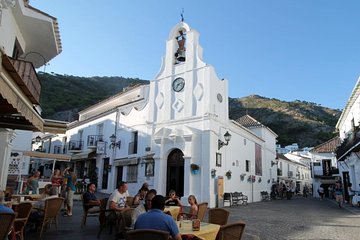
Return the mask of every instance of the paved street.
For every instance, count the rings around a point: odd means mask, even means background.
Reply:
[[[259,239],[263,240],[267,239],[271,240],[290,239],[359,239],[360,219],[360,208],[354,207],[346,207],[341,209],[336,205],[335,201],[326,199],[322,201],[312,198],[304,199],[301,197],[297,197],[291,200],[277,200],[269,202],[262,202],[250,204],[246,206],[230,207],[225,207],[231,212],[230,217],[230,222],[234,222],[241,219],[247,223],[244,239]],[[58,240],[71,239],[95,239],[99,228],[98,218],[89,218],[85,230],[80,229],[80,223],[82,210],[80,201],[75,201],[74,217],[59,217],[59,230],[57,233],[53,226],[44,235],[44,239]],[[106,228],[99,239],[115,239],[115,234],[110,235]],[[26,239],[33,240],[38,239],[37,233],[28,233]]]

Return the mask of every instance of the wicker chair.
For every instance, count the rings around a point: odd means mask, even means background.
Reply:
[[[127,196],[126,201],[126,205],[130,207],[134,204],[133,203],[134,197],[132,196]]]
[[[121,232],[125,235],[126,232],[130,230],[133,230],[132,223],[132,216],[135,210],[134,208],[130,208],[123,210],[121,213],[122,222],[121,223]]]
[[[198,205],[198,212],[197,219],[200,219],[198,220],[203,221],[204,217],[205,216],[208,205],[208,203],[207,202],[203,202],[199,204]]]
[[[102,200],[101,198],[99,218],[100,227],[99,231],[97,235],[97,238],[99,238],[104,228],[108,227],[109,225],[110,229],[109,231],[111,235],[112,231],[112,227],[116,224],[117,220],[117,218],[115,212],[112,210],[108,210],[106,209],[108,200],[108,198],[103,198]],[[112,214],[113,213],[115,214]]]
[[[244,222],[240,221],[235,223],[225,225],[220,227],[219,235],[221,240],[241,240],[245,227],[246,224]]]
[[[83,215],[82,214],[81,228],[84,228],[86,224],[87,218],[90,217],[99,217],[100,213],[100,209],[99,207],[89,208],[89,206],[95,206],[91,204],[86,204],[84,201],[84,193],[81,197],[82,201]]]
[[[222,225],[226,225],[227,224],[230,212],[225,209],[221,208],[210,208],[208,212],[208,222],[214,224]]]
[[[14,226],[15,234],[22,240],[24,240],[24,230],[29,218],[31,211],[33,207],[32,203],[28,202],[23,202],[25,203],[20,203],[17,207],[17,215],[15,219]]]
[[[15,217],[15,213],[0,213],[0,239],[7,239],[7,237],[12,228]]]
[[[62,205],[64,201],[64,198],[57,197],[55,198],[50,198],[45,200],[45,206],[43,210],[43,218],[40,224],[41,228],[40,233],[40,238],[42,238],[42,235],[45,227],[49,224],[54,223],[56,228],[56,232],[58,230],[58,226],[57,217]],[[41,209],[38,210],[42,211]]]
[[[153,239],[160,240],[168,240],[170,235],[169,234],[168,232],[158,230],[146,229],[141,229],[137,230],[132,230],[127,232],[125,236],[125,239],[128,240],[136,240],[140,239],[147,240],[155,240]]]

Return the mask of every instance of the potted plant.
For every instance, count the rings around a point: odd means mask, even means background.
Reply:
[[[244,177],[247,175],[244,173],[240,175],[241,182],[242,181],[244,181]]]
[[[262,180],[262,178],[260,176],[258,179],[259,184]]]
[[[231,170],[228,170],[225,174],[229,180],[231,178],[231,174],[232,174]]]
[[[216,175],[216,169],[211,169],[211,176],[214,178]]]
[[[193,174],[198,174],[200,169],[199,165],[195,164],[191,164],[190,167]]]

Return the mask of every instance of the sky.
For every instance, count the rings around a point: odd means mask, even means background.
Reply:
[[[96,76],[119,76],[152,80],[160,70],[162,58],[165,54],[165,44],[171,30],[181,19],[182,8],[185,22],[200,33],[200,44],[203,49],[203,58],[206,63],[214,66],[219,78],[226,78],[229,82],[229,96],[235,98],[243,97],[254,94],[286,101],[298,100],[312,102],[335,109],[343,109],[360,75],[360,22],[359,17],[360,1],[356,0],[341,1],[337,0],[208,0],[184,0],[180,1],[168,0],[104,0],[100,1],[90,0],[31,0],[30,4],[58,19],[63,50],[61,54],[51,60],[45,69],[47,73],[53,73],[87,77]]]

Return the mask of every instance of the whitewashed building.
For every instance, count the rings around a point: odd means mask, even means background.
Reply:
[[[253,118],[254,126],[243,126],[241,121],[229,120],[228,107],[228,81],[217,77],[214,67],[205,63],[202,56],[202,49],[199,43],[199,33],[184,22],[180,22],[172,29],[166,42],[166,53],[160,70],[156,77],[147,85],[134,86],[80,112],[78,121],[70,123],[66,135],[58,135],[49,146],[47,142],[41,143],[49,151],[58,154],[72,155],[71,163],[79,178],[86,178],[97,183],[99,192],[111,193],[121,180],[128,182],[130,195],[135,195],[143,182],[147,182],[161,194],[166,195],[171,188],[180,196],[196,195],[199,202],[207,201],[210,207],[222,204],[223,192],[241,192],[249,197],[249,202],[261,201],[260,191],[270,191],[272,182],[276,180],[276,134]]]
[[[76,169],[89,175],[96,173],[99,191],[110,193],[115,189],[118,182],[123,179],[129,183],[129,193],[134,196],[144,181],[149,183],[151,188],[157,189],[160,194],[166,195],[169,190],[174,189],[179,196],[197,195],[198,202],[207,201],[211,207],[222,204],[222,193],[237,191],[249,196],[249,202],[261,200],[260,191],[270,191],[271,183],[276,177],[276,167],[272,163],[276,157],[276,134],[267,128],[249,129],[228,117],[228,81],[217,77],[214,67],[205,63],[202,56],[202,49],[199,43],[199,33],[184,22],[180,22],[172,29],[166,42],[166,53],[159,72],[149,85],[136,86],[84,110],[79,113],[79,120],[70,124],[63,143],[73,155],[72,159]]]
[[[360,133],[359,129],[360,121],[360,77],[355,86],[337,123],[336,128],[339,133],[339,136],[341,140],[341,144],[338,148],[336,152],[338,162],[338,166],[341,178],[344,185],[346,189],[348,183],[351,182],[353,185],[353,189],[359,190],[360,178],[360,157],[359,153],[360,149]],[[348,196],[347,190],[346,192],[346,199]]]
[[[15,163],[19,163],[18,152],[13,152],[14,145],[13,141],[18,134],[14,130],[19,130],[57,132],[65,132],[66,125],[47,121],[41,118],[41,109],[39,105],[41,85],[35,69],[43,66],[62,51],[57,19],[29,5],[29,1],[21,0],[9,0],[7,1],[0,1],[0,98],[0,190],[4,190],[7,184],[8,177],[8,173],[19,172],[19,169],[14,169]],[[29,145],[23,147],[30,148],[31,138],[31,134],[27,136]]]

